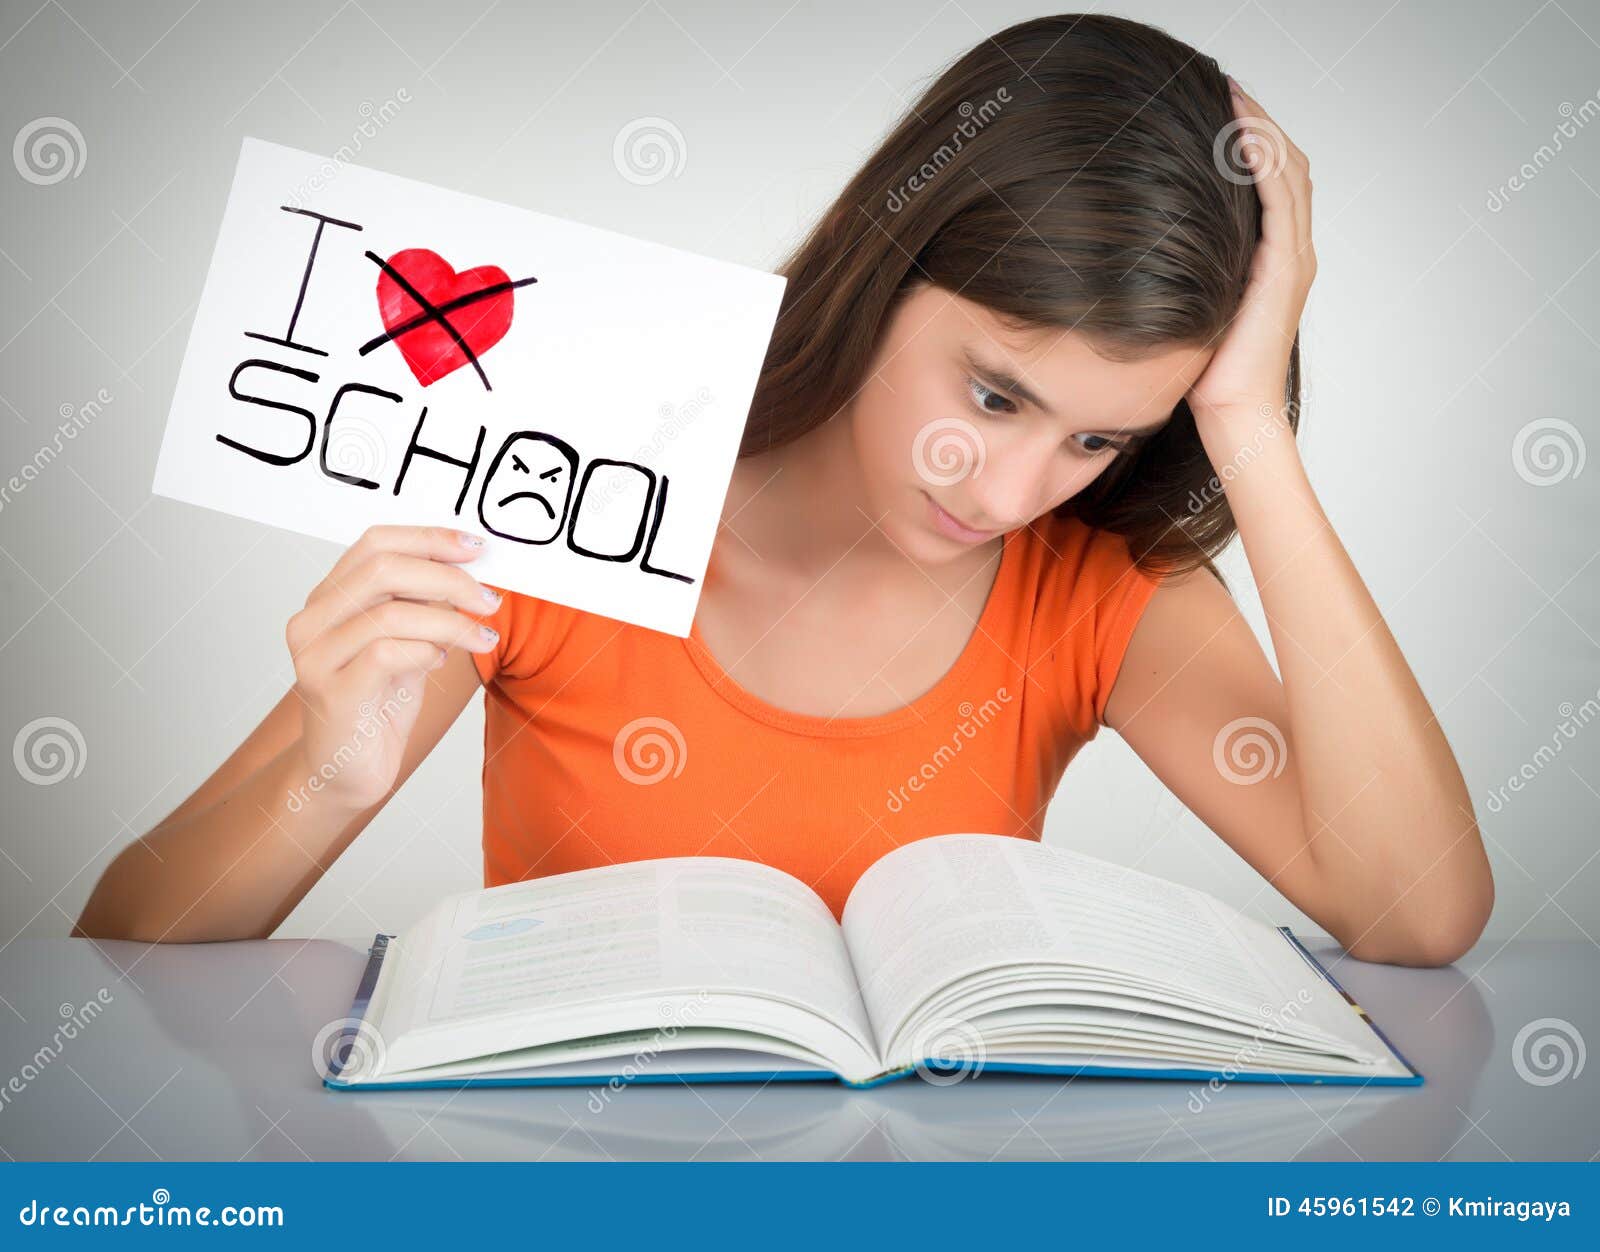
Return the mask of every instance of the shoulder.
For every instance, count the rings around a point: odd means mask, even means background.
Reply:
[[[1205,567],[1161,579],[1128,638],[1114,697],[1109,699],[1102,720],[1124,732],[1131,713],[1164,699],[1166,715],[1175,715],[1178,707],[1173,701],[1189,700],[1196,708],[1217,704],[1220,695],[1212,686],[1272,685],[1275,681],[1259,642],[1226,586]]]
[[[1132,636],[1166,580],[1139,568],[1124,537],[1053,513],[1035,520],[1018,532],[1020,577],[1034,596],[1032,616],[1035,649],[1051,673],[1068,723],[1081,735],[1090,736],[1105,719],[1105,709]]]
[[[1025,580],[1037,590],[1037,615],[1060,621],[1063,613],[1104,625],[1117,615],[1138,615],[1162,581],[1137,567],[1127,541],[1116,533],[1092,527],[1075,518],[1048,514],[1024,527],[1017,535]]]
[[[585,614],[569,606],[495,586],[503,595],[501,603],[492,613],[482,616],[481,621],[498,632],[499,637],[492,651],[473,655],[481,678],[485,685],[497,678],[512,680],[533,677],[545,668]]]

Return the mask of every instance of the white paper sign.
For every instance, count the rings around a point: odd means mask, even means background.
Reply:
[[[160,495],[347,544],[373,523],[447,524],[485,535],[487,551],[466,568],[488,583],[680,636],[688,635],[748,412],[786,280],[776,275],[246,138],[177,384],[153,485]]]

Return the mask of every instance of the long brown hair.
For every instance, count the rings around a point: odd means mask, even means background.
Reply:
[[[1016,329],[1077,329],[1107,359],[1127,360],[1174,346],[1215,344],[1239,305],[1261,227],[1258,195],[1228,136],[1236,126],[1228,82],[1215,60],[1152,26],[1113,16],[1064,14],[1020,22],[977,44],[940,75],[900,120],[780,270],[788,282],[743,439],[741,456],[783,446],[841,411],[861,386],[880,334],[905,296],[927,282],[979,303]],[[1206,566],[1233,539],[1236,523],[1184,400],[1169,423],[1055,511],[1124,536],[1140,567],[1160,574]],[[1295,337],[1284,400],[1290,428],[1299,428],[1299,336]]]

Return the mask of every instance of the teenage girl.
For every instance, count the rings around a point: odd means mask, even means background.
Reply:
[[[454,529],[375,526],[344,553],[286,626],[297,681],[255,730],[185,802],[110,863],[87,903],[75,934],[193,942],[269,936],[418,765],[477,691],[485,691],[484,886],[650,856],[721,855],[764,860],[809,882],[836,913],[862,870],[896,844],[949,831],[1036,839],[1063,769],[1101,724],[1115,728],[1188,809],[1356,958],[1412,965],[1451,963],[1477,941],[1491,909],[1494,886],[1467,791],[1447,739],[1310,485],[1296,446],[1300,379],[1298,324],[1315,271],[1307,158],[1211,58],[1149,26],[1104,15],[1061,15],[1022,22],[973,47],[933,84],[870,158],[781,271],[789,279],[688,639],[483,586],[471,574],[482,541]],[[1281,682],[1212,565],[1237,531],[1260,592]]]

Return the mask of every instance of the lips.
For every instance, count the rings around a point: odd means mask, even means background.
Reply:
[[[953,537],[957,537],[969,542],[976,542],[993,536],[1000,532],[993,530],[985,530],[972,527],[938,503],[930,494],[924,490],[923,494],[938,518],[942,514],[942,520],[937,520],[938,525]],[[955,534],[956,528],[966,533],[959,536]]]
[[[996,532],[986,528],[974,527],[967,523],[961,518],[948,510],[944,510],[949,516],[965,529],[978,534],[991,534]]]

